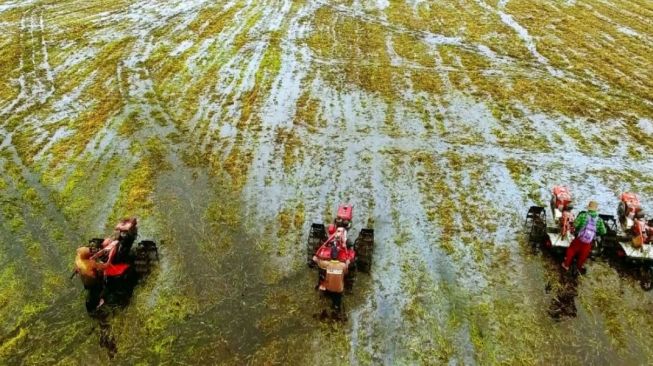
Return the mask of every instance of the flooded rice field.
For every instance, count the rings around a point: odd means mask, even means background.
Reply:
[[[384,0],[327,1],[323,0],[122,0],[106,1],[0,0],[0,364],[235,364],[652,364],[653,298],[641,289],[636,277],[604,259],[589,260],[588,273],[571,284],[560,275],[559,258],[530,250],[522,226],[528,206],[547,203],[553,184],[569,185],[579,210],[594,198],[603,212],[613,214],[621,191],[638,191],[646,208],[653,210],[653,60],[653,3],[645,0],[458,0],[454,1]],[[70,277],[76,248],[92,237],[108,235],[119,217],[138,216],[141,239],[154,239],[159,245],[160,263],[135,289],[128,303],[99,320],[85,313],[83,285]],[[306,267],[305,247],[311,223],[331,221],[340,202],[354,204],[354,236],[364,226],[376,230],[372,273],[358,275],[353,289],[344,296],[345,319],[331,320],[328,300],[314,291],[316,273]]]

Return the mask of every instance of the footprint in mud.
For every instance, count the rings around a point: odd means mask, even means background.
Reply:
[[[99,343],[102,348],[106,348],[110,359],[113,359],[118,351],[116,341],[111,329],[111,325],[105,321],[100,321],[100,334]]]
[[[575,303],[575,299],[578,294],[578,282],[577,278],[570,278],[563,275],[561,278],[559,287],[556,291],[555,295],[551,301],[548,311],[549,315],[556,320],[561,320],[565,318],[574,318],[577,314],[577,309]],[[547,283],[545,289],[548,294],[551,291],[553,287],[551,283]]]
[[[342,311],[325,309],[321,312],[313,315],[314,318],[324,322],[330,321],[343,322],[347,322],[348,318],[346,313],[343,309]]]

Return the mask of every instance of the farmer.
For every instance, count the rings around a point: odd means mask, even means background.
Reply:
[[[103,247],[90,258],[94,260],[102,257],[108,253],[108,258],[104,264],[104,265],[113,264],[114,262],[114,258],[119,249],[120,241],[116,239],[106,238],[101,245]]]
[[[104,302],[103,295],[103,271],[106,267],[106,265],[102,263],[96,262],[92,255],[91,251],[89,247],[81,247],[77,249],[75,261],[75,273],[79,274],[85,289],[89,291],[89,296],[86,303],[87,310],[90,312],[97,310]]]
[[[566,252],[566,255],[562,266],[565,270],[569,270],[574,257],[578,256],[576,266],[581,273],[585,273],[584,264],[588,257],[591,251],[593,241],[597,234],[601,236],[606,234],[607,230],[603,221],[597,214],[598,204],[596,201],[590,201],[586,211],[580,213],[574,222],[574,227],[577,234],[575,239],[571,243]]]
[[[347,239],[347,233],[345,229],[341,227],[340,227],[336,230],[334,238],[339,248],[339,249],[345,247]]]
[[[77,249],[75,261],[75,273],[79,274],[85,288],[89,289],[94,286],[96,286],[101,276],[101,272],[103,268],[102,264],[96,262],[92,257],[91,251],[89,247],[81,247]]]
[[[115,233],[114,238],[119,241],[119,243],[115,257],[113,262],[118,263],[126,262],[134,242],[137,236],[137,219],[134,217],[130,218],[123,218],[115,227]]]
[[[326,271],[324,278],[320,281],[318,289],[325,291],[340,293],[344,290],[344,277],[347,273],[349,263],[338,260],[338,250],[334,247],[332,247],[331,256],[330,260],[321,259],[315,256],[313,258],[320,268]]]
[[[561,230],[560,235],[561,237],[566,238],[568,235],[573,234],[573,227],[572,225],[574,221],[574,214],[572,213],[573,207],[572,205],[568,205],[563,208],[562,215],[560,221]]]
[[[640,209],[636,213],[634,222],[631,228],[632,240],[632,246],[636,248],[642,248],[644,244],[650,244],[651,240],[650,231],[645,219],[645,215],[644,211]]]
[[[322,291],[326,291],[332,295],[334,307],[339,311],[342,294],[344,291],[344,278],[348,271],[349,260],[344,262],[339,260],[339,248],[336,246],[332,246],[331,251],[330,260],[321,259],[316,256],[313,257],[313,261],[317,263],[320,269],[318,289]]]

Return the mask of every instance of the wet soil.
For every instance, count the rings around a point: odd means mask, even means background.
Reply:
[[[649,364],[653,358],[649,345],[653,332],[653,299],[639,287],[636,270],[599,257],[590,261],[588,274],[573,279],[560,273],[559,257],[530,249],[521,225],[529,205],[547,203],[553,184],[569,185],[578,208],[595,198],[602,212],[613,213],[621,191],[638,191],[646,209],[653,198],[652,167],[653,137],[653,9],[646,0],[583,1],[469,0],[455,2],[282,0],[278,1],[33,1],[0,1],[0,320],[0,364]],[[140,238],[158,242],[161,261],[138,285],[126,305],[111,308],[101,319],[85,314],[83,286],[70,276],[75,248],[90,238],[107,235],[118,218],[130,215],[139,217]],[[317,274],[305,265],[305,245],[311,222],[329,222],[341,201],[354,204],[354,237],[361,228],[374,228],[376,250],[371,274],[358,274],[352,291],[345,294],[343,315],[333,317],[329,300],[314,290]]]

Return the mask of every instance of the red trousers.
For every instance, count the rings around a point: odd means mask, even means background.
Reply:
[[[572,263],[574,257],[578,256],[576,264],[578,269],[581,269],[589,256],[591,252],[592,245],[585,243],[581,242],[577,236],[570,244],[566,252],[564,263],[566,267],[570,267]]]

